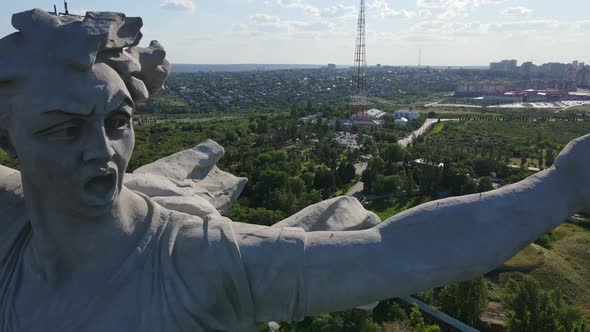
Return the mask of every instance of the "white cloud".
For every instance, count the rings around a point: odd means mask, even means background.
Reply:
[[[340,4],[338,5],[322,8],[320,12],[320,16],[328,18],[343,18],[352,17],[356,16],[357,11],[356,7],[352,6],[347,6]]]
[[[280,17],[264,14],[256,14],[250,18],[255,23],[259,24],[272,23],[277,23],[281,21]]]
[[[319,8],[304,2],[301,0],[276,0],[276,3],[281,6],[287,8],[293,8],[300,9],[311,15],[315,16],[319,16],[321,12]]]
[[[511,7],[506,9],[502,11],[502,16],[506,18],[513,19],[521,19],[530,17],[532,13],[532,10],[528,8],[520,6],[516,7]]]
[[[485,34],[489,30],[489,25],[476,22],[461,22],[438,20],[433,20],[431,21],[422,21],[411,27],[411,31],[419,35],[422,34],[428,34],[452,37],[479,35]]]
[[[430,8],[443,8],[460,7],[477,6],[491,4],[499,4],[503,3],[508,0],[417,0],[415,4],[419,7]]]
[[[590,20],[583,20],[585,21],[581,21],[575,22],[575,25],[579,32],[585,32],[590,31]]]
[[[196,8],[196,6],[192,0],[164,0],[160,5],[160,7],[165,9],[177,11],[185,11],[194,12]]]
[[[262,14],[256,14],[251,16],[249,22],[245,24],[233,25],[233,33],[237,35],[259,36],[268,35],[275,35],[285,39],[292,38],[302,38],[306,36],[310,38],[316,38],[318,33],[331,33],[335,24],[328,21],[323,21],[319,20],[313,21],[302,21],[284,20],[277,16]]]
[[[418,7],[431,8],[446,8],[449,4],[450,1],[446,0],[417,0],[417,5]]]
[[[503,3],[508,0],[416,0],[416,7],[437,10],[442,10],[443,12],[437,16],[440,19],[451,19],[460,16],[467,16],[467,14],[470,9],[484,5],[494,5]]]
[[[377,12],[378,16],[383,17],[403,18],[410,19],[415,17],[418,15],[415,11],[405,10],[406,9],[397,10],[389,7],[389,3],[384,0],[374,0],[367,3],[367,7],[369,10],[373,10]]]
[[[418,16],[425,19],[428,18],[430,18],[432,16],[432,12],[430,10],[426,9],[423,9],[418,11]]]
[[[356,7],[339,4],[323,8],[315,6],[302,0],[274,0],[274,2],[264,2],[268,5],[276,4],[284,8],[288,8],[297,9],[301,10],[305,12],[309,15],[317,17],[332,18],[338,18],[338,19],[354,17],[356,15],[357,11]]]
[[[517,32],[527,31],[540,32],[546,30],[553,31],[559,28],[567,28],[567,25],[560,22],[556,20],[526,20],[528,21],[506,22],[491,25],[490,28],[495,31],[504,32],[510,31]]]

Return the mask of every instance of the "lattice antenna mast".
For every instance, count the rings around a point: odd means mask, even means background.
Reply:
[[[53,6],[53,10],[52,14],[53,14],[56,16],[70,16],[81,17],[80,15],[72,14],[69,11],[68,2],[64,0],[64,12],[58,12],[57,7],[56,5]]]
[[[357,30],[355,55],[352,79],[352,88],[351,101],[349,106],[349,110],[352,119],[358,120],[367,118],[368,101],[367,100],[367,78],[366,47],[366,33],[365,29],[366,25],[365,18],[365,0],[360,0],[360,9]]]
[[[419,48],[418,63],[418,67],[422,67],[422,48]]]

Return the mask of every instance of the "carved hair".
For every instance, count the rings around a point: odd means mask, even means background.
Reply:
[[[160,91],[171,66],[165,59],[166,53],[161,45],[153,40],[147,48],[137,47],[142,37],[140,30],[143,24],[141,18],[130,18],[121,13],[105,12],[88,12],[85,17],[69,16],[56,16],[40,9],[35,9],[13,15],[12,24],[17,32],[0,39],[0,113],[6,113],[6,106],[10,107],[9,99],[19,93],[20,87],[32,74],[30,69],[31,65],[58,63],[64,64],[75,70],[83,71],[91,69],[94,64],[99,63],[107,64],[117,72],[125,83],[135,103],[144,102],[152,95]]]
[[[12,24],[17,32],[0,39],[0,146],[15,159],[16,154],[10,141],[5,126],[14,106],[14,100],[19,94],[26,81],[34,74],[34,67],[53,64],[64,64],[74,70],[83,71],[90,70],[95,63],[104,63],[114,69],[121,77],[136,104],[143,102],[163,89],[163,83],[169,73],[170,65],[165,59],[166,53],[161,45],[153,40],[147,48],[137,47],[142,37],[140,30],[143,24],[141,18],[128,18],[123,13],[103,12],[87,12],[85,17],[71,16],[56,16],[38,8],[12,15]]]

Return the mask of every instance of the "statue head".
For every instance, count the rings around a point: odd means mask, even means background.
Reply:
[[[127,18],[124,14],[107,12],[88,12],[85,17],[58,16],[36,9],[13,15],[12,24],[19,31],[0,39],[0,146],[11,155],[20,161],[25,197],[33,197],[57,209],[73,209],[75,214],[99,214],[115,205],[122,187],[123,177],[134,147],[134,135],[131,118],[136,104],[146,101],[152,95],[160,91],[171,66],[165,59],[165,50],[154,40],[147,49],[137,47],[142,36],[140,30],[142,23],[141,18]]]

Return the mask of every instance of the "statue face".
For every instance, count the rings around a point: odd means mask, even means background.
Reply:
[[[97,64],[90,71],[80,72],[61,66],[43,68],[28,81],[11,114],[8,131],[12,142],[20,161],[26,199],[42,200],[42,206],[65,210],[81,216],[96,216],[109,212],[117,201],[122,187],[123,179],[134,145],[134,135],[131,118],[134,105],[125,84],[113,69],[103,64]]]

